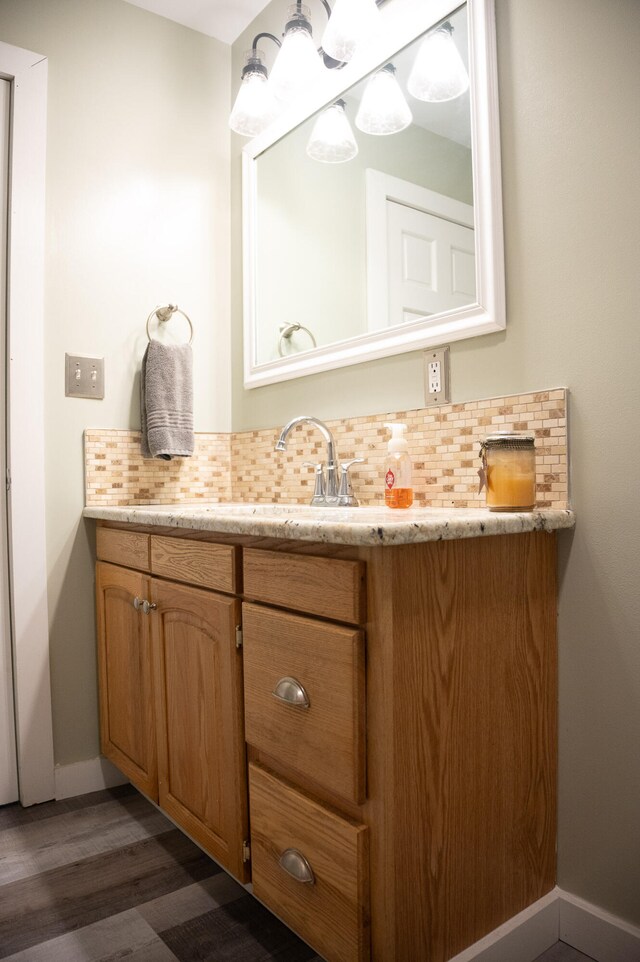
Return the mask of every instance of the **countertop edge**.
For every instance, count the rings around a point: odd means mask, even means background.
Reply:
[[[491,512],[486,509],[413,509],[405,519],[387,518],[388,509],[381,507],[379,522],[370,520],[372,509],[361,509],[369,514],[361,520],[353,517],[360,509],[349,509],[349,517],[319,518],[234,514],[225,509],[224,514],[215,515],[215,506],[209,505],[199,513],[193,505],[185,505],[184,514],[177,505],[131,506],[115,507],[85,507],[83,517],[89,519],[235,534],[358,546],[383,546],[521,533],[533,531],[551,531],[575,527],[576,518],[573,509],[541,509],[528,512]]]

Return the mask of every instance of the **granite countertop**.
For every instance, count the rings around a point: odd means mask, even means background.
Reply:
[[[393,510],[385,507],[323,508],[292,504],[202,503],[193,504],[137,505],[114,507],[86,507],[83,517],[108,521],[212,531],[223,533],[351,545],[385,546],[542,530],[550,531],[575,526],[575,514],[572,510],[542,509],[526,512],[491,512],[484,508],[417,508]]]

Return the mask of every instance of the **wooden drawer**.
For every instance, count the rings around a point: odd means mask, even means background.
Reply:
[[[293,554],[247,548],[244,552],[244,593],[247,598],[297,610],[335,620],[356,624],[364,623],[366,616],[365,579],[365,566],[363,562]]]
[[[149,556],[149,536],[142,533],[98,526],[96,533],[96,541],[97,559],[144,571],[150,571]]]
[[[284,763],[299,774],[311,778],[339,796],[360,805],[366,796],[365,703],[365,657],[363,632],[251,604],[245,602],[243,609],[245,715],[245,730],[247,742]],[[293,691],[292,685],[282,679],[290,679],[299,683],[308,697],[308,707],[281,700],[273,694],[277,686]]]
[[[235,593],[237,582],[236,548],[231,545],[224,545],[186,539],[151,535],[151,570],[153,574],[179,581],[228,593]]]
[[[288,924],[322,956],[332,962],[364,962],[369,959],[369,877],[368,828],[339,816],[260,767],[250,762],[249,767],[250,796],[252,881],[255,895]],[[281,858],[289,849],[304,856],[313,874],[313,882],[305,882],[291,876],[281,864]],[[289,854],[288,858],[295,862],[298,856]]]

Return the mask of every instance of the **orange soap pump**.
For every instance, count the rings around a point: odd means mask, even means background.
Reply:
[[[409,508],[413,502],[412,473],[412,466],[407,442],[403,435],[407,425],[397,422],[384,424],[390,429],[392,436],[388,443],[388,453],[385,463],[385,504],[392,508]]]

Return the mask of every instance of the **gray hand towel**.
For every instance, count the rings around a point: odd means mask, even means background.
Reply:
[[[187,457],[192,455],[194,448],[193,414],[192,350],[189,344],[165,344],[151,339],[143,357],[141,373],[141,446],[143,457],[170,460],[174,457]]]

